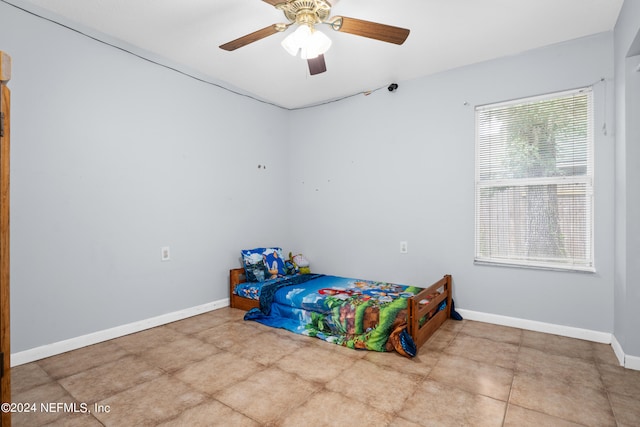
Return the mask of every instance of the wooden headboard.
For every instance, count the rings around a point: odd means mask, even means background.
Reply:
[[[259,301],[241,297],[237,295],[235,295],[234,290],[237,284],[246,282],[246,277],[244,268],[230,269],[229,283],[230,301],[230,307],[244,310],[248,311],[252,308],[256,308],[259,307]]]

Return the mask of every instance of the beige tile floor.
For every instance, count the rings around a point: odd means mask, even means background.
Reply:
[[[37,403],[37,413],[13,413],[13,426],[216,426],[422,426],[640,426],[640,373],[619,367],[611,346],[471,321],[447,321],[413,360],[395,354],[356,351],[242,320],[243,311],[227,308],[13,368],[13,402]],[[41,402],[58,411],[42,412]]]

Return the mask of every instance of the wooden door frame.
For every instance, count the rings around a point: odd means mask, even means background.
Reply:
[[[0,351],[3,355],[2,366],[2,376],[0,380],[0,402],[11,403],[10,350],[10,310],[9,297],[10,285],[9,281],[10,275],[10,245],[9,234],[10,170],[10,91],[6,84],[11,79],[11,57],[0,50],[0,119],[2,123],[0,141]],[[11,423],[11,412],[0,411],[0,426],[9,427]]]

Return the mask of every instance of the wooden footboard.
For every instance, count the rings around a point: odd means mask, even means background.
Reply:
[[[451,275],[445,275],[444,277],[409,300],[408,330],[418,348],[422,346],[443,323],[446,319],[450,317],[452,294],[452,286]],[[446,299],[446,309],[437,312],[439,304]],[[429,319],[420,326],[420,319],[424,318],[425,316]],[[429,298],[429,296],[439,292],[436,298]],[[425,304],[420,304],[426,299],[430,299],[429,303]]]
[[[445,275],[443,278],[423,290],[408,301],[408,330],[418,348],[422,346],[445,321],[450,315],[452,292],[452,284],[451,275]],[[230,307],[249,311],[248,310],[259,307],[259,301],[239,296],[234,293],[235,286],[246,281],[245,273],[243,268],[230,269]],[[446,309],[436,312],[440,303],[445,300],[447,301]],[[434,314],[427,321],[420,325],[420,319],[430,314],[433,310]],[[419,302],[430,298],[430,302],[424,305]],[[429,296],[439,293],[434,299]]]

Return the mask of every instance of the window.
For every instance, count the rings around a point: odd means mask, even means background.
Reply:
[[[592,92],[590,88],[576,90],[497,104],[476,107],[476,173],[475,184],[476,210],[475,262],[570,270],[594,271],[593,256],[593,145]]]

